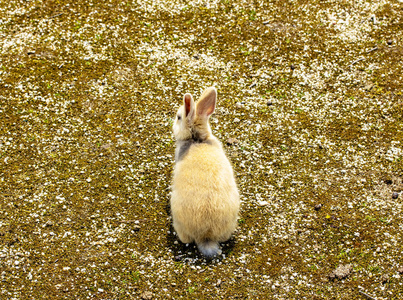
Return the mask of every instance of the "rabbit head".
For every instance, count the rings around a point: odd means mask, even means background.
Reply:
[[[211,129],[209,123],[209,118],[215,109],[217,94],[215,87],[210,87],[205,90],[196,105],[191,94],[187,93],[184,95],[183,104],[178,110],[173,128],[174,135],[177,141],[193,140],[201,142],[209,138],[211,134]]]

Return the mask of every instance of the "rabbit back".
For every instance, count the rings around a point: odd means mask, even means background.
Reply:
[[[239,196],[231,165],[224,152],[219,142],[214,138],[212,138],[202,143],[195,143],[189,146],[184,156],[176,164],[174,171],[172,196],[171,199],[171,207],[174,227],[178,234],[180,240],[185,243],[193,242],[202,243],[206,241],[214,241],[219,242],[228,240],[236,227],[239,208]]]

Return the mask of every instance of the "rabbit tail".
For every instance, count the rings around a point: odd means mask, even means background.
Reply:
[[[211,258],[220,254],[221,254],[221,250],[220,250],[218,242],[209,240],[203,242],[197,243],[197,246],[199,250],[205,257],[210,258]]]

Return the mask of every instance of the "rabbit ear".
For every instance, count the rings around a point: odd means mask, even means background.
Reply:
[[[216,103],[217,93],[215,88],[214,87],[210,87],[205,90],[197,103],[197,107],[196,111],[198,116],[203,116],[208,117],[214,112]]]
[[[195,104],[192,95],[188,93],[186,93],[183,99],[185,111],[185,117],[189,119],[189,120],[193,120],[195,113]]]

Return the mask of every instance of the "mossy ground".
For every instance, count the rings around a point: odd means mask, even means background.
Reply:
[[[12,1],[0,3],[0,253],[1,299],[148,299],[206,298],[233,299],[366,299],[360,291],[381,299],[399,299],[403,298],[402,268],[403,112],[402,75],[403,2],[399,1],[207,1]],[[185,91],[199,96],[202,89],[215,84],[219,94],[218,108],[212,122],[213,133],[224,143],[230,137],[239,142],[225,147],[234,167],[242,197],[242,206],[238,229],[232,240],[223,246],[223,256],[207,263],[192,245],[182,245],[174,235],[169,214],[169,189],[173,164],[174,143],[171,133],[173,117]],[[353,264],[353,271],[346,279],[331,281],[327,277],[339,264]],[[400,193],[397,199],[392,199],[392,192]]]

